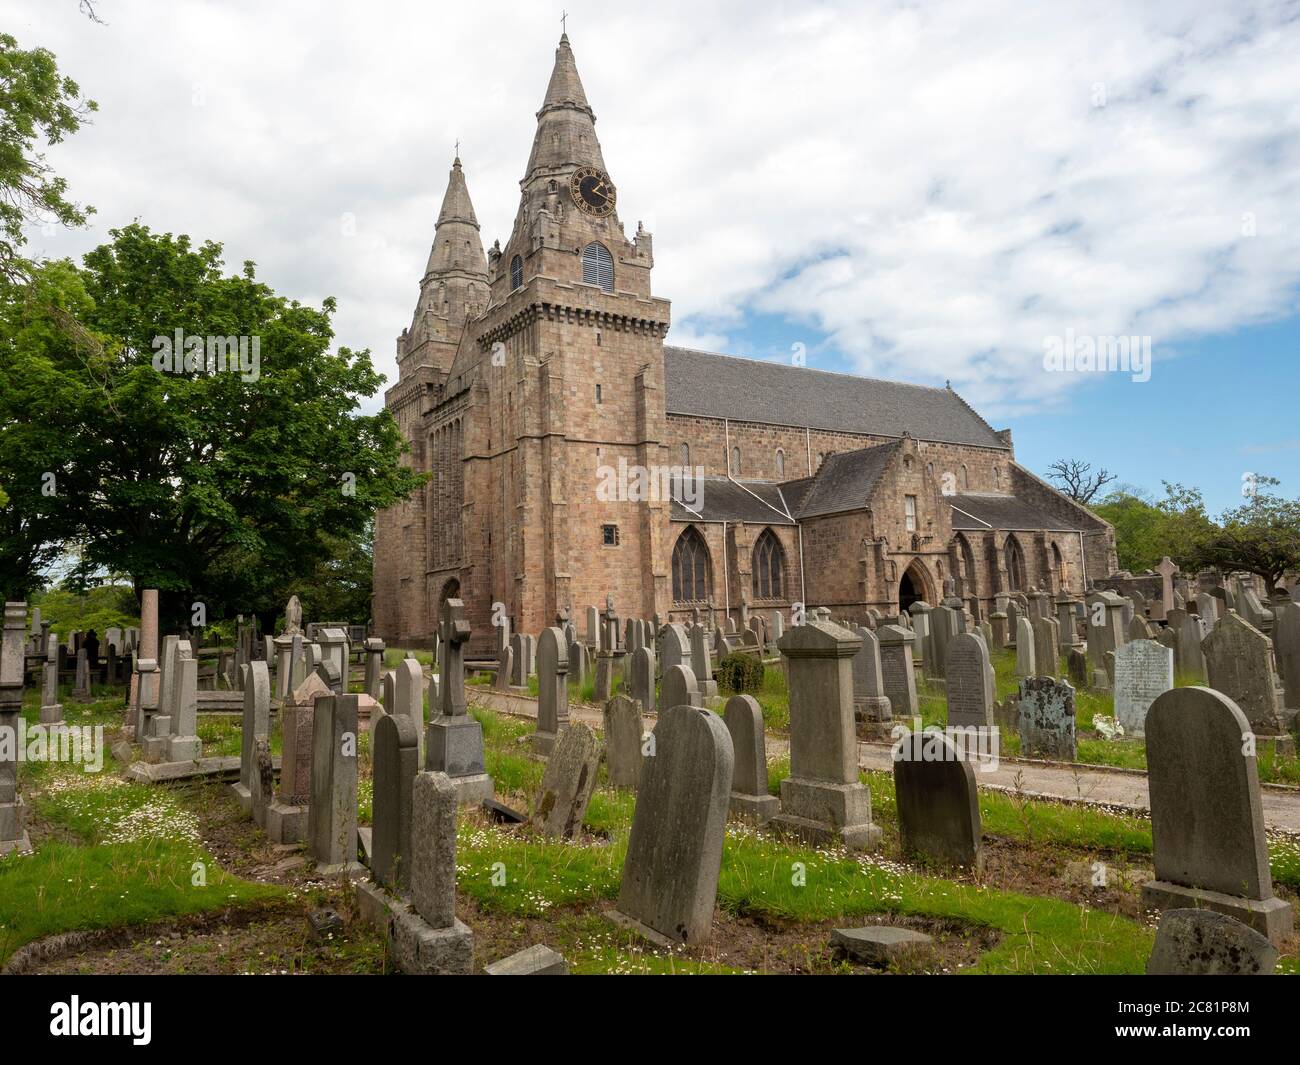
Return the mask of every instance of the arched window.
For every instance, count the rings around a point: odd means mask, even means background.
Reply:
[[[1004,548],[1004,561],[1008,586],[1007,590],[1011,592],[1021,591],[1025,586],[1025,574],[1023,557],[1018,544],[1014,536],[1008,536]]]
[[[680,459],[680,465],[684,468],[689,468],[690,462],[690,451],[689,444],[685,443],[681,444]]]
[[[510,268],[511,286],[512,291],[521,287],[523,279],[523,266],[522,259],[519,255],[515,255],[512,259]]]
[[[824,459],[824,453],[818,452],[817,458],[816,469],[820,469],[823,463]]]
[[[770,528],[764,530],[757,540],[753,551],[752,566],[753,595],[755,599],[784,599],[784,555],[780,542]]]
[[[961,468],[962,487],[963,491],[969,491],[970,488],[968,471],[967,466],[963,464]]]
[[[732,450],[731,461],[731,474],[734,478],[740,476],[741,468],[741,452],[739,447],[735,446]]]
[[[775,455],[776,465],[776,473],[777,477],[783,479],[785,476],[785,458],[784,451],[778,448]]]
[[[583,282],[598,285],[604,292],[612,292],[614,283],[613,260],[609,251],[597,241],[584,247],[582,254]]]
[[[679,603],[702,602],[708,599],[710,570],[708,550],[703,538],[695,527],[689,525],[678,539],[672,553],[672,588],[674,601]]]
[[[1001,487],[1001,469],[998,465],[994,467],[995,481],[995,486],[999,488]]]

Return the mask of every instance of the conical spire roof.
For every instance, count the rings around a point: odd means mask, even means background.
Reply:
[[[528,164],[525,181],[540,168],[559,169],[588,165],[605,169],[600,147],[594,131],[595,118],[585,94],[566,33],[561,38],[556,51],[555,63],[541,109],[537,112],[538,124]]]
[[[437,223],[438,227],[450,221],[467,223],[478,230],[479,226],[473,209],[459,156],[454,159]]]
[[[479,227],[469,194],[461,162],[457,155],[453,163],[437,223],[434,240],[426,269],[426,275],[460,271],[478,277],[487,278],[486,258],[479,232]]]

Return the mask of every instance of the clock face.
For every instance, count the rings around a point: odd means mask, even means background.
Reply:
[[[607,175],[593,167],[582,167],[575,172],[570,181],[570,190],[576,206],[586,213],[601,217],[609,215],[615,208],[617,193]]]

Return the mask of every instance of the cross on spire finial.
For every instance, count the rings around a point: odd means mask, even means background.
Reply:
[[[567,10],[562,10],[562,15],[561,19],[562,23],[562,34],[567,34]]]

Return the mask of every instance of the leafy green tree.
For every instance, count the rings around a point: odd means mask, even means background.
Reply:
[[[292,592],[302,593],[329,560],[347,556],[340,546],[364,540],[374,510],[393,505],[425,480],[397,462],[404,443],[390,413],[359,414],[358,398],[375,395],[383,381],[365,351],[331,350],[333,298],[317,309],[277,295],[257,279],[251,261],[236,275],[224,274],[219,243],[192,245],[188,237],[157,234],[135,224],[110,232],[112,242],[89,252],[80,271],[68,263],[46,264],[35,281],[43,297],[13,296],[0,311],[0,351],[0,430],[18,430],[13,444],[0,445],[0,483],[49,544],[80,544],[74,582],[106,571],[130,574],[135,588],[158,586],[168,624],[189,620],[192,602],[203,602],[210,620],[241,611],[273,616]],[[210,373],[208,337],[244,337],[244,364]],[[179,332],[185,347],[199,337],[201,354],[178,366],[162,359]],[[55,475],[54,495],[31,494],[42,470]]]
[[[44,49],[21,50],[14,36],[0,33],[0,276],[12,283],[26,279],[33,265],[20,253],[26,242],[24,227],[33,223],[53,221],[66,226],[82,225],[91,209],[80,207],[67,199],[67,180],[55,175],[38,148],[40,141],[53,146],[75,131],[97,107],[94,101],[82,99],[78,85],[71,78],[60,76],[54,55]]]
[[[1153,568],[1168,554],[1185,573],[1200,568],[1200,546],[1215,529],[1214,522],[1207,515],[1201,493],[1176,483],[1164,482],[1165,496],[1155,501],[1139,490],[1124,485],[1090,508],[1115,527],[1118,562],[1121,569],[1137,573]]]
[[[1202,566],[1217,569],[1221,572],[1246,571],[1260,576],[1265,582],[1265,589],[1272,589],[1281,581],[1285,573],[1300,570],[1300,500],[1292,500],[1258,489],[1279,485],[1278,479],[1259,475],[1253,480],[1251,493],[1245,503],[1224,513],[1216,530],[1199,543],[1198,560]]]

